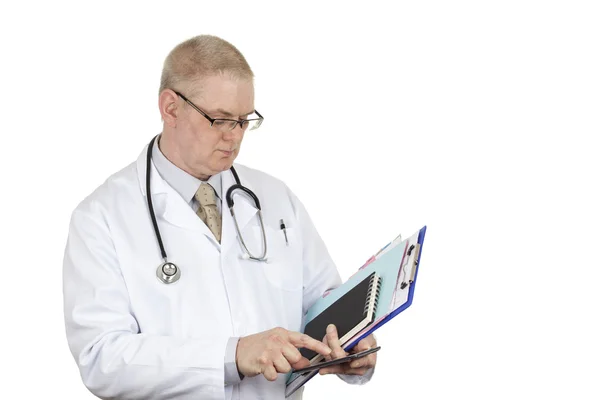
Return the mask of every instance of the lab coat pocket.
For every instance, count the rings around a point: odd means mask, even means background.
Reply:
[[[286,229],[287,241],[283,231],[279,229],[274,229],[265,225],[265,230],[267,242],[267,261],[261,263],[263,272],[266,279],[272,286],[288,291],[297,291],[302,289],[303,275],[302,252],[302,247],[298,240],[295,229],[291,228]],[[262,233],[260,227],[254,227],[254,237],[262,241]]]

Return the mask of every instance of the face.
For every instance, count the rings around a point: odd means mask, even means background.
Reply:
[[[178,111],[172,139],[174,149],[181,167],[189,173],[201,179],[217,174],[230,168],[239,152],[244,133],[239,124],[231,131],[221,132],[216,126],[212,127],[207,119],[181,98],[177,96],[176,101]],[[225,75],[217,75],[205,79],[195,91],[200,94],[190,97],[183,88],[181,93],[211,118],[244,119],[254,111],[254,90],[252,80],[234,79]]]

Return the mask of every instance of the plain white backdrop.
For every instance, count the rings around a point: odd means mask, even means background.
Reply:
[[[67,347],[62,314],[62,260],[71,210],[107,177],[136,159],[145,144],[162,129],[156,102],[162,61],[172,47],[191,36],[208,33],[228,40],[242,51],[256,74],[256,107],[266,118],[261,130],[247,134],[238,161],[283,179],[304,202],[345,279],[383,245],[401,232],[405,237],[428,225],[413,306],[377,332],[381,349],[375,376],[367,386],[353,387],[332,376],[314,378],[306,387],[305,399],[336,398],[477,399],[600,398],[600,266],[599,247],[600,15],[597,1],[506,1],[332,2],[74,2],[3,2],[0,7],[2,151],[1,246],[5,266],[1,288],[0,398],[90,399]]]

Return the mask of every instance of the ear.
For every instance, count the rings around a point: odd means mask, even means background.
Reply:
[[[178,102],[179,98],[173,90],[169,89],[165,89],[160,93],[159,98],[159,108],[162,119],[166,125],[174,128],[177,124],[177,120],[180,110],[178,107]]]

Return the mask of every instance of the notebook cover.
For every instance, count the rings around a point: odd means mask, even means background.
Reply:
[[[304,333],[321,342],[326,334],[326,329],[329,324],[334,324],[337,329],[339,338],[341,338],[366,319],[365,307],[370,294],[369,292],[371,281],[376,272],[373,272],[346,293],[307,324],[304,330]],[[302,356],[310,360],[318,354],[312,350],[301,347],[300,352]]]

